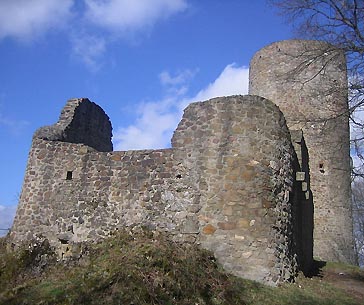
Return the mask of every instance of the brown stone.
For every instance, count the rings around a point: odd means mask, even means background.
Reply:
[[[185,138],[183,142],[184,145],[189,144],[193,143],[192,142],[192,138]]]
[[[240,194],[233,190],[229,190],[231,191],[226,191],[223,195],[223,200],[227,203],[225,204],[230,204],[234,205],[236,202],[240,202],[242,200],[242,196]]]
[[[274,205],[273,204],[272,202],[267,200],[268,199],[263,198],[262,201],[262,206],[265,208],[270,208]]]
[[[246,170],[248,171],[244,171],[242,174],[242,179],[247,182],[247,181],[251,181],[252,179],[255,175],[256,174],[252,171]]]
[[[121,160],[121,156],[116,154],[114,154],[113,156],[112,154],[111,160],[116,161],[120,161]]]
[[[47,153],[45,150],[42,150],[38,155],[38,159],[44,159],[46,157]]]
[[[200,221],[208,222],[212,220],[213,219],[204,215],[199,215],[198,218]]]
[[[248,220],[244,218],[243,218],[239,220],[237,225],[239,229],[240,228],[249,228],[249,222],[250,224],[249,220]]]
[[[222,230],[232,230],[236,229],[236,222],[218,222],[218,227]]]
[[[207,225],[203,228],[202,232],[207,235],[211,235],[214,234],[217,229],[217,227],[216,229],[213,225],[209,224]]]

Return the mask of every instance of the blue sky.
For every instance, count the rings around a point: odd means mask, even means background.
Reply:
[[[70,98],[87,97],[101,106],[110,117],[113,125],[114,149],[118,150],[168,147],[172,133],[181,117],[183,108],[193,101],[204,100],[216,96],[247,93],[248,73],[249,62],[254,53],[266,45],[275,41],[292,38],[291,30],[264,0],[53,0],[0,0],[0,129],[1,145],[0,156],[2,173],[0,177],[0,228],[10,227],[20,192],[33,132],[39,127],[55,123],[65,102]]]

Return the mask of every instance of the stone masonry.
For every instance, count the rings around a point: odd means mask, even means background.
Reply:
[[[346,63],[344,53],[331,45],[317,41],[290,40],[273,43],[256,53],[250,64],[250,81],[249,92],[269,99],[279,106],[285,117],[290,130],[302,130],[308,150],[311,182],[310,187],[312,193],[314,205],[314,256],[323,260],[338,261],[350,263],[355,263],[353,247],[351,205],[349,135]]]
[[[188,106],[172,138],[172,149],[129,151],[112,151],[110,120],[101,108],[87,99],[73,99],[68,101],[55,125],[40,128],[34,134],[18,208],[10,236],[15,244],[40,236],[48,238],[53,246],[60,250],[60,255],[67,256],[72,247],[84,241],[97,241],[122,228],[144,227],[157,232],[167,232],[176,241],[194,243],[212,251],[226,270],[236,275],[274,285],[281,282],[293,280],[299,269],[308,272],[312,263],[313,210],[317,208],[309,186],[314,184],[310,175],[310,147],[306,148],[305,131],[288,129],[284,116],[278,107],[275,96],[275,104],[264,98],[252,95],[215,98],[209,101],[194,103]]]

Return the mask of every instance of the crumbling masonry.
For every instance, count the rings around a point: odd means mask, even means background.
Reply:
[[[199,244],[213,252],[225,269],[239,276],[273,284],[293,279],[299,268],[307,273],[312,263],[313,251],[320,259],[353,262],[353,243],[351,234],[349,138],[346,95],[337,88],[346,84],[345,58],[342,53],[328,45],[313,41],[283,41],[271,45],[257,52],[251,63],[250,93],[255,95],[221,97],[188,105],[172,139],[172,149],[132,151],[112,151],[112,128],[108,117],[100,107],[86,99],[72,99],[67,102],[57,123],[37,130],[34,134],[19,205],[11,234],[12,241],[17,243],[32,239],[36,234],[45,236],[66,255],[66,251],[79,242],[102,239],[118,228],[141,226],[157,231],[168,232],[175,240]],[[328,52],[305,62],[307,56],[326,47]]]

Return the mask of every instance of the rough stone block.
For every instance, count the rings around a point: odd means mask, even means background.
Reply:
[[[296,172],[296,181],[305,181],[306,177],[305,176],[305,172]]]
[[[214,234],[217,229],[217,228],[210,224],[206,225],[203,229],[202,232],[207,235],[211,235]]]

